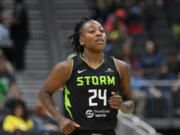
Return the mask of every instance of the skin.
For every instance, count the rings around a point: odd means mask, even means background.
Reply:
[[[17,105],[14,111],[14,115],[20,118],[22,118],[24,113],[24,111],[22,107],[23,106]]]
[[[64,86],[70,75],[72,64],[72,60],[70,59],[65,61],[64,61],[57,64],[52,71],[39,93],[39,98],[44,107],[48,110],[53,117],[59,122],[61,130],[65,135],[72,133],[75,129],[80,127],[81,126],[77,123],[67,118],[61,113],[60,113],[55,105],[55,104],[52,97],[53,93],[59,89],[60,87]],[[106,42],[106,35],[102,26],[96,21],[93,20],[86,22],[81,29],[80,34],[81,32],[80,38],[79,40],[81,45],[84,46],[84,53],[81,55],[92,68],[96,68],[97,66],[103,62],[103,49],[105,48]],[[122,97],[116,93],[112,92],[112,96],[110,97],[108,102],[112,108],[120,110],[123,112],[127,113],[131,113],[132,112],[134,107],[134,103],[132,100],[132,94],[129,82],[130,78],[130,73],[127,64],[119,60],[115,59],[115,62],[117,66],[119,71],[121,71],[121,78],[122,78],[120,83],[121,87],[119,90],[123,92],[121,92]]]
[[[155,52],[155,46],[153,41],[147,41],[145,48],[147,52],[150,56],[153,56]]]

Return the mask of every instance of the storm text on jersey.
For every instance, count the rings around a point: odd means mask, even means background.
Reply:
[[[92,85],[115,85],[115,76],[78,76],[76,82],[77,82],[77,86]]]

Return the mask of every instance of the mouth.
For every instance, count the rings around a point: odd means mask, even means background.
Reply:
[[[102,38],[98,38],[94,41],[99,44],[104,44],[105,42],[106,41]]]

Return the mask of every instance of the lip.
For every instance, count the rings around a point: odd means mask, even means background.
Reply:
[[[105,43],[105,40],[102,38],[98,38],[94,41],[97,43]]]

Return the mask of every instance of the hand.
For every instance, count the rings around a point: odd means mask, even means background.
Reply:
[[[72,133],[75,129],[80,127],[80,125],[73,121],[67,118],[63,118],[60,122],[60,127],[62,132],[66,135],[68,135]]]
[[[150,87],[150,89],[149,89],[151,94],[155,97],[157,98],[161,98],[162,96],[162,92],[158,89],[154,87]]]
[[[110,93],[113,95],[109,98],[109,101],[108,101],[111,107],[111,108],[119,110],[117,109],[121,109],[122,103],[123,102],[122,97],[114,92]]]
[[[58,131],[58,127],[56,125],[49,123],[44,126],[49,130],[54,131]]]

